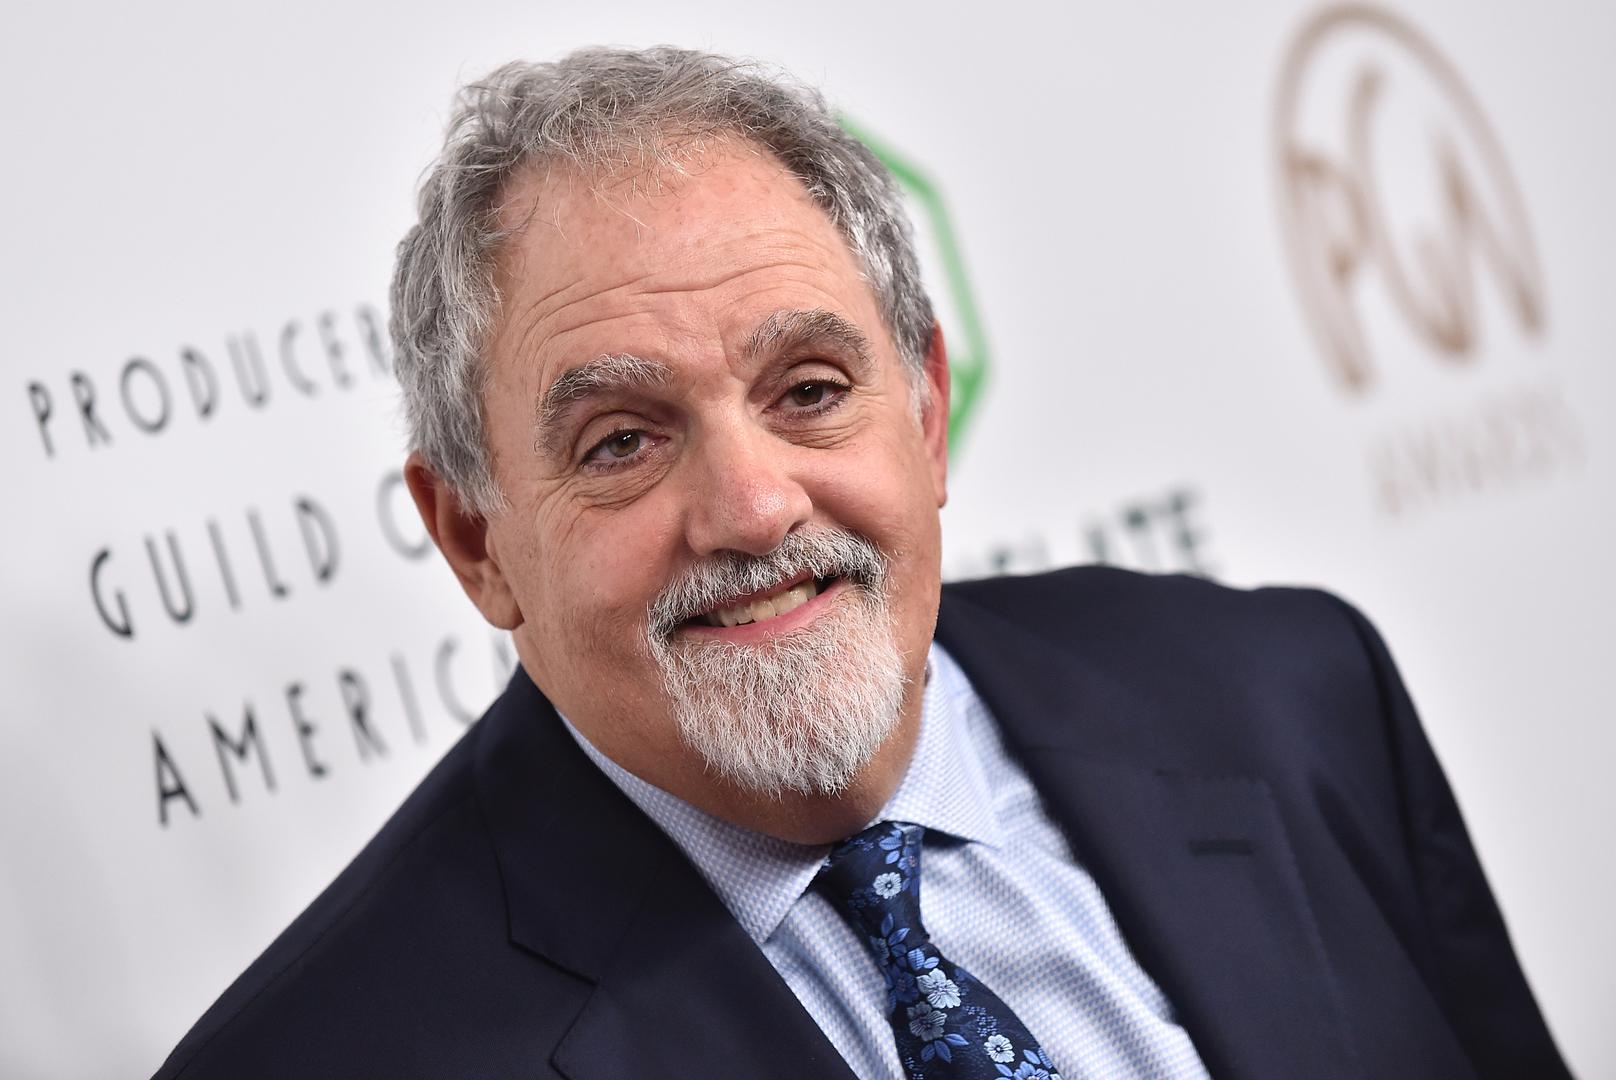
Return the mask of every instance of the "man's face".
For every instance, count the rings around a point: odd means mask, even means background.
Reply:
[[[877,627],[889,641],[897,695],[887,707],[913,719],[939,597],[939,507],[944,499],[946,366],[939,343],[927,364],[933,404],[918,421],[912,381],[843,237],[772,156],[734,147],[709,150],[686,175],[650,194],[643,177],[599,188],[570,173],[530,179],[510,192],[505,223],[520,228],[500,256],[501,320],[492,341],[485,413],[494,474],[511,506],[488,525],[488,554],[505,597],[479,603],[495,622],[514,623],[518,653],[540,687],[599,747],[641,775],[708,769],[677,728],[667,682],[668,656],[731,656],[744,664],[817,631],[830,642]],[[798,549],[797,540],[849,536],[871,544],[883,565],[884,613],[855,580],[799,580],[780,563],[782,580],[751,582],[768,603],[751,605],[733,588],[663,627],[660,665],[652,605],[690,595],[693,580],[742,581],[725,568],[777,576],[755,558]],[[868,649],[785,670],[798,694],[831,694]]]

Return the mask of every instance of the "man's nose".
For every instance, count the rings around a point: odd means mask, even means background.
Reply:
[[[809,520],[813,507],[808,492],[793,472],[793,459],[803,452],[761,428],[743,423],[721,430],[704,433],[694,476],[686,526],[687,542],[697,555],[709,555],[728,550],[761,556],[775,549],[791,529]]]

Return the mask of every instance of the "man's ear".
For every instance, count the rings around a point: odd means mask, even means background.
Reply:
[[[948,435],[949,431],[951,377],[942,329],[939,322],[934,322],[922,373],[928,392],[927,399],[922,414],[923,435],[931,467],[938,507],[945,505],[947,497]]]
[[[513,630],[524,621],[509,584],[494,552],[488,521],[464,504],[456,493],[425,461],[419,452],[411,452],[404,466],[404,478],[427,530],[469,597],[490,624],[502,629]]]

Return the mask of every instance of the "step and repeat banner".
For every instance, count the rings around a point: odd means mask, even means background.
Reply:
[[[7,684],[0,785],[0,1076],[143,1077],[231,980],[337,872],[504,684],[515,654],[472,610],[424,533],[407,493],[384,304],[393,246],[412,220],[413,185],[437,147],[454,87],[511,57],[550,58],[581,44],[682,44],[766,59],[818,85],[903,180],[954,361],[957,404],[944,570],[955,578],[1095,561],[1229,582],[1322,584],[1365,608],[1390,642],[1450,775],[1548,1021],[1580,1076],[1615,1076],[1616,870],[1612,662],[1616,660],[1616,303],[1615,8],[1586,4],[1313,4],[1033,6],[823,3],[810,13],[725,0],[568,6],[475,0],[455,7],[363,1],[341,5],[62,7],[13,13],[0,53],[10,114],[0,423],[7,510],[0,546],[0,644]]]

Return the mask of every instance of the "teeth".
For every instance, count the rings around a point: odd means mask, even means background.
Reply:
[[[767,620],[788,613],[814,597],[819,592],[815,580],[809,580],[770,596],[764,597],[742,605],[718,609],[708,614],[705,618],[710,625],[728,627]]]

